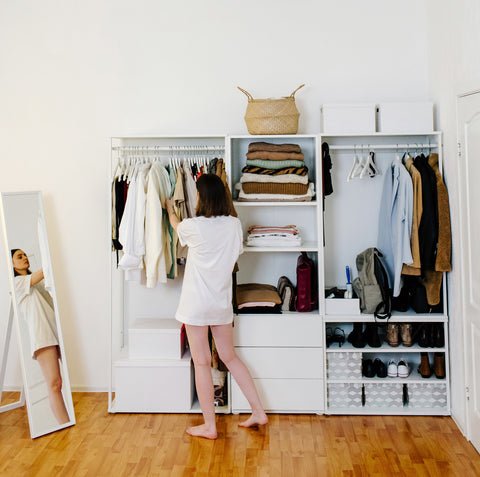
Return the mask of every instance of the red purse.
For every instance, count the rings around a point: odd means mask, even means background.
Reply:
[[[308,312],[318,308],[318,295],[317,268],[315,262],[308,256],[306,252],[302,252],[297,261],[297,266],[296,270],[297,280],[296,310],[299,312]]]

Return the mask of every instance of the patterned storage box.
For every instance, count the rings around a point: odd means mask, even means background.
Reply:
[[[362,407],[362,383],[329,383],[327,389],[327,400],[329,409],[340,408],[358,408]]]
[[[403,406],[403,384],[399,383],[365,383],[365,403],[366,407],[375,408],[397,408]]]
[[[361,353],[335,352],[331,352],[327,354],[327,378],[340,380],[347,379],[362,379],[362,371],[361,367],[362,355]]]
[[[446,384],[442,383],[436,383],[432,384],[426,383],[413,383],[408,385],[409,407],[414,408],[445,408],[447,405],[447,395]]]

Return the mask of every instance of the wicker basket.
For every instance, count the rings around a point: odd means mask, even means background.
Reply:
[[[298,130],[298,120],[300,115],[296,106],[294,94],[305,85],[303,84],[294,91],[290,96],[277,99],[254,99],[251,94],[239,87],[237,88],[244,93],[248,99],[247,109],[244,117],[249,133],[253,135],[266,134],[296,134]]]

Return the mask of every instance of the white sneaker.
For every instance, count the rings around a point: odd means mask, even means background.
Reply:
[[[407,361],[405,360],[400,360],[398,363],[398,376],[404,378],[408,377],[410,373],[410,369]]]
[[[387,374],[388,372],[388,377],[397,377],[398,375],[398,366],[397,362],[392,359],[391,359],[388,364],[388,369]]]

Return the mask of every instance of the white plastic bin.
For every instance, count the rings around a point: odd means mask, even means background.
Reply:
[[[429,102],[406,102],[404,103],[381,103],[379,106],[379,115],[378,128],[379,132],[388,133],[428,133],[433,132],[433,103]]]
[[[183,324],[174,319],[147,319],[136,319],[129,328],[129,357],[133,359],[180,359],[185,349],[185,328]]]
[[[351,133],[375,133],[376,129],[376,105],[373,103],[331,103],[322,105],[323,133],[326,134]]]

